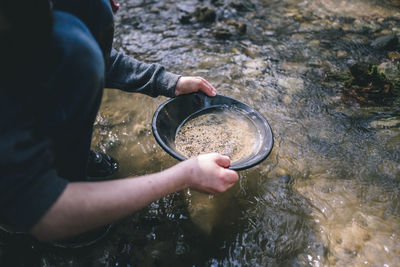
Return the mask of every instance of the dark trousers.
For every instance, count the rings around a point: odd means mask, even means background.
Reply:
[[[106,61],[110,53],[113,35],[113,16],[108,0],[69,1],[54,1],[54,21],[53,34],[49,51],[45,51],[46,55],[51,60],[48,80],[45,84],[46,92],[46,103],[51,103],[42,108],[39,116],[45,134],[50,136],[55,156],[55,167],[60,176],[72,181],[81,180],[85,178],[92,135],[93,125],[100,104],[104,86]]]

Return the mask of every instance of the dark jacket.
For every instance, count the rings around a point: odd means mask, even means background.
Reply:
[[[5,225],[13,230],[27,232],[45,213],[58,198],[68,184],[68,180],[60,177],[54,164],[54,152],[51,144],[53,140],[41,128],[41,109],[52,101],[41,85],[42,79],[49,79],[48,75],[52,67],[47,64],[43,64],[43,55],[46,55],[46,40],[51,37],[46,26],[40,29],[38,35],[42,40],[31,39],[39,45],[29,47],[30,42],[24,42],[27,50],[21,54],[13,50],[12,43],[18,43],[18,50],[25,46],[20,45],[21,37],[25,33],[23,27],[18,26],[12,29],[22,31],[16,33],[8,34],[7,41],[8,48],[14,53],[5,60],[1,60],[0,92],[0,224]],[[67,12],[76,16],[85,24],[101,48],[106,66],[105,81],[106,88],[116,88],[132,92],[139,92],[155,97],[159,95],[173,97],[176,84],[179,76],[166,72],[164,68],[157,64],[145,64],[111,48],[113,36],[113,17],[108,0],[54,0],[52,9]],[[52,10],[47,10],[48,6],[43,3],[44,22],[51,23]],[[19,25],[29,24],[32,17],[18,17]],[[9,9],[0,9],[0,14],[5,13],[11,18],[15,15]],[[25,0],[17,1],[7,0],[11,3],[19,3],[20,7],[25,6],[20,2],[41,1]],[[58,62],[56,58],[44,62]],[[4,68],[12,65],[13,67],[4,72]],[[22,13],[33,15],[27,11]],[[35,36],[33,33],[27,36]],[[41,0],[42,3],[49,2]]]

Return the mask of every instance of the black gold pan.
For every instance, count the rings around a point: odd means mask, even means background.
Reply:
[[[266,119],[254,109],[246,104],[235,99],[226,96],[220,95],[213,97],[209,97],[202,93],[195,93],[180,96],[168,100],[158,107],[153,116],[152,125],[153,134],[156,140],[165,151],[175,158],[182,161],[186,159],[176,148],[175,143],[175,136],[182,125],[189,120],[201,114],[209,113],[226,108],[232,108],[239,111],[253,124],[259,140],[257,140],[258,144],[256,149],[252,154],[231,164],[230,169],[237,170],[243,170],[255,166],[269,156],[273,146],[273,134],[270,126]]]

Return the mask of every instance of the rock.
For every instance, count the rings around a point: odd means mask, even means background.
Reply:
[[[260,57],[260,51],[259,47],[255,46],[249,46],[245,48],[244,53],[248,56],[252,58],[256,58]]]
[[[397,180],[397,182],[400,178],[396,174],[400,173],[400,163],[398,162],[393,161],[385,159],[384,159],[381,164],[378,165],[378,170],[383,174],[389,177],[394,180]]]
[[[400,72],[396,64],[395,64],[391,62],[385,62],[378,65],[377,69],[379,73],[381,73],[385,75],[387,79],[392,80],[400,80]]]
[[[391,5],[392,5],[396,7],[400,7],[400,1],[398,0],[390,0]]]
[[[315,48],[319,47],[320,43],[320,41],[318,40],[312,40],[307,44],[311,47],[317,47]]]
[[[294,183],[294,180],[292,176],[288,174],[284,175],[281,175],[283,176],[279,177],[283,183],[287,184],[291,184],[290,185]]]
[[[373,121],[370,123],[370,127],[376,129],[387,129],[396,127],[400,127],[400,119],[398,118],[384,118],[379,120]]]
[[[150,12],[155,14],[159,14],[160,12],[159,8],[155,7],[152,7],[150,11]]]
[[[228,20],[226,23],[229,25],[234,26],[236,29],[238,33],[239,34],[243,35],[244,34],[247,32],[247,25],[245,23],[241,23],[234,20]]]
[[[331,237],[334,242],[332,242],[333,250],[337,253],[344,255],[356,255],[361,252],[366,245],[366,241],[370,240],[371,237],[367,230],[361,227],[356,223],[351,223],[351,224],[341,228],[333,230],[331,234],[333,236]]]
[[[224,40],[229,39],[236,34],[232,28],[228,28],[223,26],[218,26],[220,27],[215,27],[212,32],[214,36],[218,39],[220,39]]]
[[[182,1],[182,3],[177,3],[177,9],[182,12],[189,14],[190,13],[194,13],[195,9],[196,9],[194,5],[187,3],[186,3]]]
[[[224,4],[224,0],[211,0],[211,3],[215,6],[220,7],[218,6],[223,6]]]
[[[371,66],[370,64],[364,63],[357,63],[350,65],[349,68],[351,74],[354,78],[353,84],[354,83],[358,85],[364,86],[370,83],[372,78],[370,74]]]
[[[132,129],[132,132],[140,136],[147,135],[150,131],[151,133],[151,128],[147,125],[146,125],[143,123],[137,123],[139,124],[135,124]]]
[[[255,5],[250,1],[242,0],[231,0],[229,4],[232,7],[239,11],[250,11],[255,9]]]
[[[384,75],[378,71],[378,66],[366,63],[353,63],[349,68],[352,76],[345,81],[345,88],[342,92],[342,99],[349,104],[355,104],[363,106],[384,106],[393,104],[394,98],[394,91],[395,87],[393,82],[391,81]]]
[[[267,63],[267,62],[261,59],[255,59],[247,61],[245,63],[246,68],[257,69],[264,70],[268,64]]]
[[[371,46],[375,49],[384,49],[391,50],[395,48],[398,44],[398,37],[394,34],[388,34],[390,35],[385,35],[377,38],[371,42]]]
[[[185,24],[191,24],[192,22],[192,17],[193,19],[192,15],[188,14],[181,14],[178,19],[179,19],[180,23]]]
[[[400,61],[400,53],[395,51],[391,51],[387,53],[388,58],[392,60],[399,61]]]
[[[264,60],[260,59],[254,59],[245,62],[245,68],[243,72],[246,76],[250,76],[253,77],[262,75],[263,72],[267,66],[267,64]]]
[[[290,96],[286,95],[283,97],[283,100],[284,104],[288,105],[292,102],[292,98]]]
[[[228,39],[242,35],[246,33],[247,25],[243,23],[239,23],[233,20],[229,20],[224,23],[218,23],[214,28],[212,31],[213,35],[218,39],[224,39],[224,40]]]
[[[280,68],[290,74],[303,74],[310,70],[310,67],[304,65],[304,63],[285,61],[283,63],[282,61]]]
[[[343,58],[347,57],[347,52],[343,50],[339,50],[338,52],[337,50],[337,58]]]
[[[304,89],[304,82],[301,78],[297,78],[287,77],[289,78],[284,78],[278,79],[278,85],[287,90],[289,94],[293,94],[298,92]]]
[[[196,19],[198,22],[207,23],[211,23],[215,22],[216,18],[216,11],[210,7],[206,6],[202,6],[204,7],[196,8],[196,9],[193,13],[193,15]]]

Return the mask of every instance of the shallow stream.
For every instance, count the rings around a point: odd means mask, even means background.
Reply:
[[[389,34],[400,36],[400,1],[340,0],[177,1],[121,0],[121,9],[117,15],[115,47],[141,60],[163,64],[170,71],[184,75],[199,75],[211,82],[220,93],[237,99],[255,108],[269,121],[276,137],[272,153],[264,162],[246,171],[240,171],[240,180],[229,192],[216,196],[208,196],[192,191],[178,192],[153,203],[141,211],[117,223],[108,237],[92,247],[70,251],[33,246],[19,247],[19,252],[38,261],[40,266],[400,266],[400,113],[399,88],[386,105],[366,105],[356,99],[349,101],[342,96],[346,86],[342,79],[332,79],[332,73],[348,73],[348,66],[354,62],[366,62],[377,65],[387,63],[399,71],[399,46],[389,49],[375,49],[369,45],[377,37]],[[178,162],[159,147],[151,133],[151,121],[154,111],[166,98],[156,98],[106,89],[101,109],[96,121],[93,148],[109,153],[118,159],[121,167],[116,177],[134,176],[160,171]],[[188,14],[205,5],[216,11],[217,22],[199,22]]]

